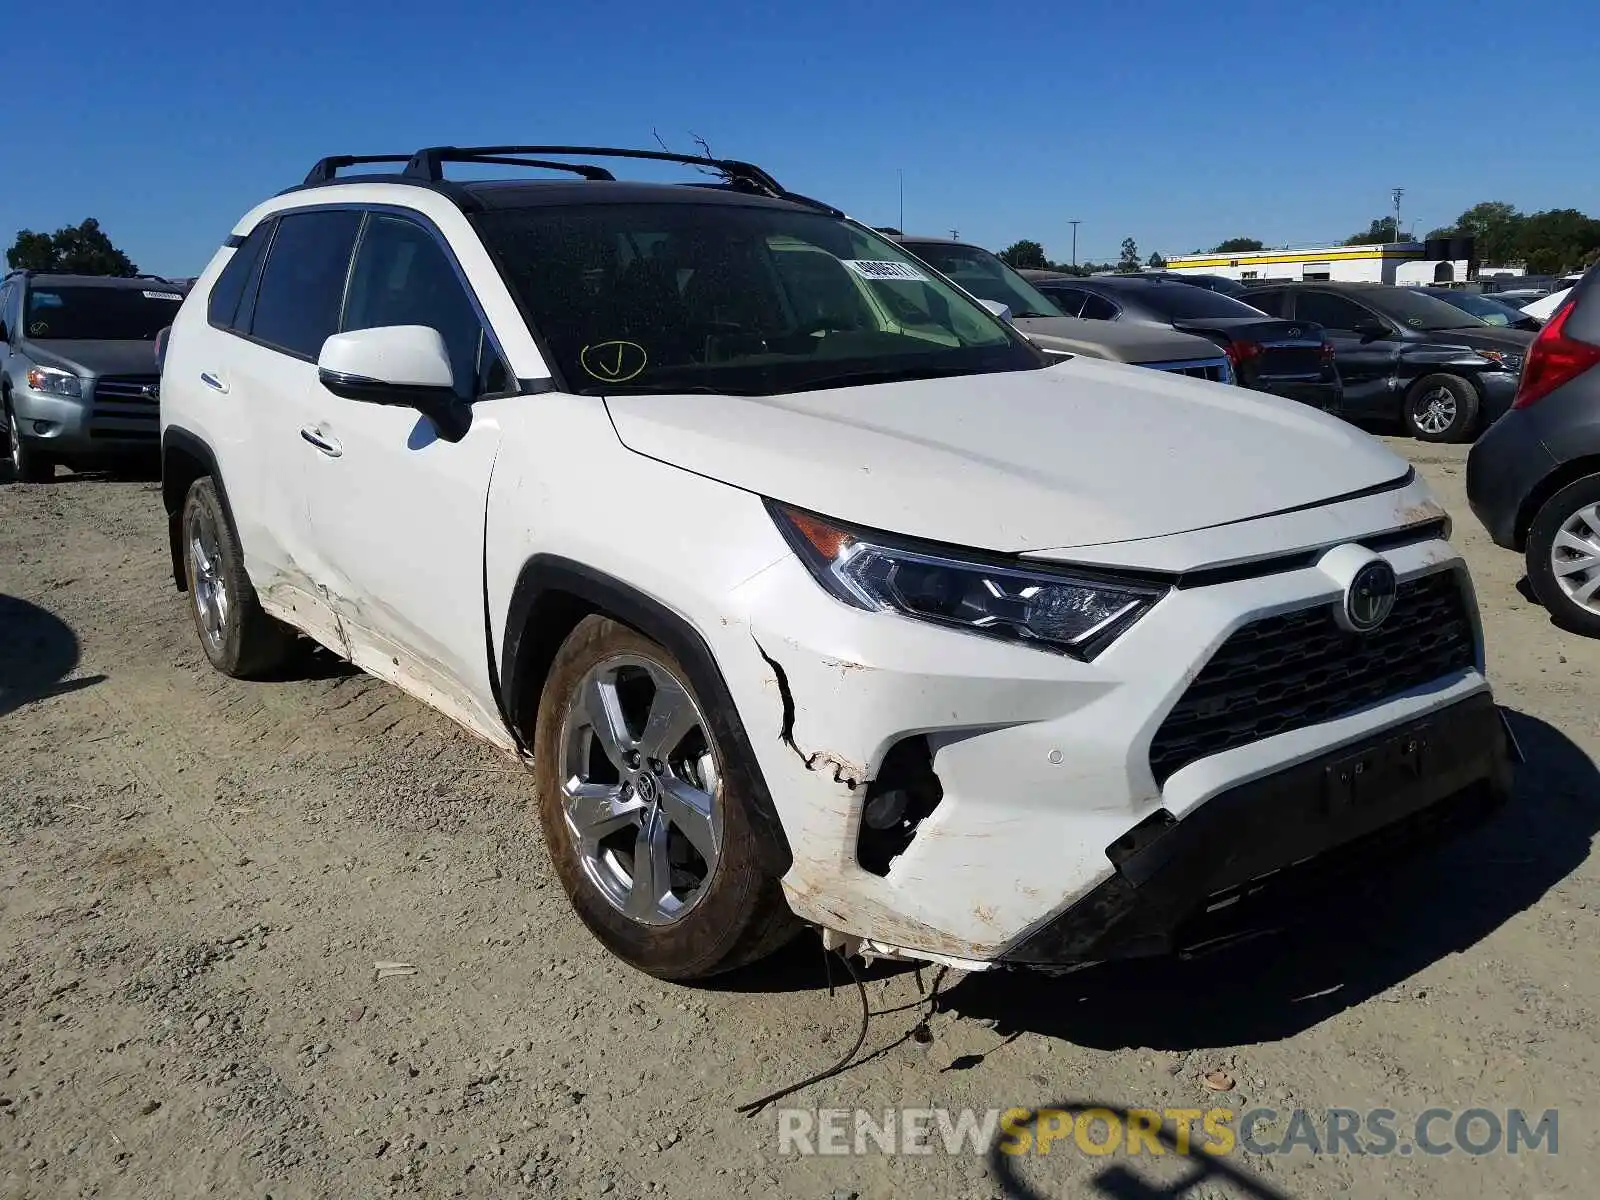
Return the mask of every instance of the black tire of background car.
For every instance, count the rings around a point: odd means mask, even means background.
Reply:
[[[603,617],[591,616],[579,623],[557,652],[540,698],[535,731],[534,766],[539,820],[555,870],[577,914],[598,940],[618,958],[657,978],[685,983],[729,971],[767,956],[791,939],[802,927],[787,906],[778,880],[764,873],[749,800],[729,781],[734,772],[720,770],[723,841],[719,862],[694,908],[670,926],[646,927],[631,920],[608,902],[584,873],[565,818],[559,773],[561,731],[573,692],[594,665],[617,654],[635,654],[658,661],[683,682],[690,676],[667,650],[634,630]],[[720,762],[730,750],[718,743],[712,749]],[[707,699],[691,691],[704,714]]]
[[[192,483],[186,498],[182,517],[183,557],[190,611],[202,648],[215,669],[239,680],[258,678],[280,669],[291,655],[296,641],[296,631],[264,613],[243,565],[243,557],[210,476]],[[193,599],[195,592],[194,565],[188,548],[195,516],[201,508],[207,509],[217,531],[222,570],[231,610],[220,649],[213,648],[202,627]]]
[[[1477,391],[1471,382],[1459,376],[1435,373],[1420,378],[1406,393],[1402,416],[1407,432],[1418,440],[1439,443],[1468,442],[1476,426],[1480,403]],[[1456,416],[1446,429],[1438,433],[1425,432],[1418,427],[1417,420],[1425,405],[1421,399],[1440,386],[1449,389],[1456,402]]]
[[[33,446],[25,439],[18,438],[16,443],[15,466],[18,481],[28,483],[50,482],[55,476],[55,464],[53,459]],[[0,415],[3,419],[0,435],[4,437],[8,457],[13,453],[9,397],[3,411]]]
[[[1556,581],[1551,561],[1555,537],[1563,524],[1579,508],[1600,502],[1600,473],[1578,479],[1564,487],[1542,505],[1532,521],[1526,541],[1525,562],[1529,582],[1536,596],[1558,625],[1589,637],[1600,637],[1600,615],[1580,606],[1566,595]]]

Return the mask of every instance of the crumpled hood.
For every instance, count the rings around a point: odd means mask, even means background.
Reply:
[[[1309,505],[1399,479],[1408,465],[1367,434],[1294,402],[1240,388],[1080,357],[1044,369],[802,392],[768,397],[631,395],[608,397],[607,405],[622,442],[636,452],[768,497],[850,522],[932,540],[1010,553],[1169,535]]]
[[[80,375],[154,375],[158,373],[153,340],[85,340],[40,339],[23,342],[23,354],[40,366],[52,366]]]

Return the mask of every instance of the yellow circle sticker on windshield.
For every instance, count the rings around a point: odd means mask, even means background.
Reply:
[[[597,380],[607,383],[620,383],[633,379],[645,369],[648,359],[646,351],[638,344],[627,341],[614,340],[586,346],[580,351],[580,364],[585,371]]]

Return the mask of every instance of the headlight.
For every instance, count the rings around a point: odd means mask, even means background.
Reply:
[[[839,600],[858,608],[901,615],[1004,640],[1091,658],[1145,614],[1167,590],[1161,585],[1098,578],[1078,572],[1036,569],[1014,562],[988,561],[978,552],[955,551],[841,525],[815,515],[768,501],[768,507],[781,531],[821,585]]]
[[[1480,357],[1493,362],[1510,371],[1520,371],[1523,364],[1523,356],[1496,350],[1478,350],[1474,352]]]
[[[72,397],[80,397],[82,393],[80,378],[68,372],[48,367],[31,367],[26,374],[27,385],[33,390],[57,395]]]

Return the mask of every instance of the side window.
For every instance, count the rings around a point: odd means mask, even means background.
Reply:
[[[267,220],[260,223],[235,251],[213,285],[208,302],[208,321],[214,328],[225,329],[233,327],[246,286],[269,235],[272,222]]]
[[[337,329],[350,257],[361,215],[356,211],[327,211],[284,214],[280,219],[258,288],[249,333],[257,340],[314,361],[324,341]]]
[[[0,285],[0,325],[4,325],[8,338],[13,324],[10,311],[10,303],[13,292],[13,288],[11,284]]]
[[[1343,297],[1328,293],[1312,291],[1303,291],[1296,294],[1295,315],[1296,320],[1316,323],[1327,329],[1352,332],[1364,322],[1371,319],[1371,314],[1361,306]]]
[[[1100,296],[1091,293],[1086,295],[1085,301],[1081,314],[1083,318],[1093,320],[1114,320],[1119,314],[1119,309],[1114,303]]]
[[[1286,310],[1286,293],[1281,290],[1257,289],[1251,288],[1240,299],[1245,303],[1275,317],[1282,317]]]
[[[1046,294],[1062,311],[1065,315],[1075,317],[1080,315],[1086,295],[1081,290],[1065,287],[1051,287],[1044,289]]]
[[[440,334],[449,355],[456,391],[468,400],[486,391],[506,389],[502,370],[497,388],[489,378],[496,356],[476,310],[449,258],[429,231],[409,219],[373,213],[370,217],[356,253],[342,328],[346,331],[397,325],[430,326]]]

